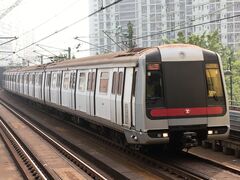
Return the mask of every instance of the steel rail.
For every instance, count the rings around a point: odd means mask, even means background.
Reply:
[[[52,138],[45,133],[33,124],[31,123],[25,118],[17,112],[12,108],[2,101],[0,101],[0,105],[1,104],[9,110],[15,115],[23,121],[36,132],[40,135],[52,145],[60,152],[66,157],[71,160],[75,164],[89,175],[95,179],[107,180],[108,179],[95,170],[89,165],[87,163],[80,159],[68,150],[62,145]]]
[[[0,116],[0,123],[2,128],[2,132],[1,135],[10,152],[20,168],[22,175],[28,179],[33,179],[31,178],[37,179],[41,179],[45,180],[49,179],[53,179],[49,173],[45,173],[47,172],[47,170],[43,170],[43,165],[38,161],[36,161],[36,158],[33,158],[33,154],[29,154],[29,151],[19,139],[16,135],[15,133],[11,132],[10,128],[6,126],[8,125],[6,123]]]
[[[99,135],[85,128],[75,125],[76,127],[100,140],[104,142],[109,145],[116,147],[116,149],[121,150],[121,151],[126,153],[133,157],[135,161],[141,162],[143,162],[149,165],[149,166],[150,171],[161,173],[158,171],[162,171],[165,173],[169,174],[169,175],[165,177],[170,178],[172,177],[174,173],[174,178],[175,180],[176,176],[184,179],[208,179],[210,178],[199,172],[193,172],[188,170],[190,169],[185,169],[182,167],[177,166],[163,161],[154,159],[154,158],[144,154],[118,144],[117,143],[112,141],[105,137]]]

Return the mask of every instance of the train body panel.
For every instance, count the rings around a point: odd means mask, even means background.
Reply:
[[[128,143],[137,144],[155,144],[181,141],[180,137],[184,137],[185,133],[193,132],[197,134],[198,139],[202,140],[207,138],[211,139],[224,138],[228,136],[229,130],[229,114],[225,83],[220,58],[216,53],[191,45],[167,45],[158,47],[143,49],[138,49],[127,52],[84,58],[78,60],[66,61],[40,66],[7,71],[4,73],[5,77],[5,89],[36,101],[83,118],[95,124],[101,125],[125,134]]]

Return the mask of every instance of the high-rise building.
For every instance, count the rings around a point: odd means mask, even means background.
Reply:
[[[201,1],[197,0],[124,0],[119,3],[96,14],[90,18],[90,43],[96,45],[91,47],[90,54],[99,54],[110,51],[117,51],[121,49],[125,49],[130,46],[144,47],[162,44],[164,38],[171,39],[175,39],[179,31],[181,31],[187,36],[193,33],[199,34],[218,30],[221,35],[222,42],[234,49],[239,49],[240,45],[240,31],[240,17],[230,18],[231,16],[240,15],[240,2],[237,0],[205,0]],[[116,1],[114,0],[90,0],[89,5],[91,12],[99,9]],[[133,35],[131,32],[133,29]]]

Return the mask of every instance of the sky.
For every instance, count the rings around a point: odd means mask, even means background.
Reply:
[[[2,19],[0,19],[3,23],[12,25],[16,31],[11,32],[11,35],[20,38],[14,42],[15,44],[14,50],[17,51],[22,48],[47,36],[54,33],[71,24],[86,17],[92,11],[88,9],[88,0],[21,0],[23,1],[8,14]],[[62,52],[64,53],[64,49],[71,47],[73,54],[77,57],[88,56],[90,52],[86,51],[77,52],[76,47],[80,42],[73,38],[77,36],[83,38],[83,40],[88,41],[89,29],[89,24],[88,26],[89,19],[87,18],[83,20],[67,29],[52,36],[38,43],[42,47],[48,50],[46,51],[36,46],[32,46],[18,53],[18,55],[23,56],[29,58],[35,54],[31,51],[47,55],[58,54]],[[0,0],[0,11],[0,15],[3,11],[1,10],[6,8],[12,5],[16,0]],[[80,50],[85,50],[90,47],[86,44],[81,43]],[[60,48],[56,49],[50,47]],[[1,26],[0,29],[1,32]]]

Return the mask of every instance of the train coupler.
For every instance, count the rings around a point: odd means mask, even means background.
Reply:
[[[197,137],[196,139],[197,136],[197,133],[195,132],[185,132],[183,135],[183,140],[184,148],[187,149],[187,152],[190,148],[195,147],[198,145]]]

